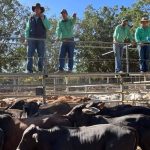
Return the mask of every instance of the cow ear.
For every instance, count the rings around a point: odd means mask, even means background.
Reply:
[[[98,105],[99,109],[103,109],[105,105],[105,103],[101,103]]]
[[[38,142],[38,133],[34,133],[32,136],[32,137],[36,142],[37,144]]]

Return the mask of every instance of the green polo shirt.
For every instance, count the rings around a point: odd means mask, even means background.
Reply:
[[[140,28],[139,26],[136,30],[135,35],[135,39],[137,43],[144,43],[145,41],[145,43],[149,42],[148,39],[149,37],[150,39],[150,26],[148,27],[143,28],[142,25]]]
[[[124,43],[125,39],[129,39],[132,40],[133,39],[130,32],[130,27],[129,26],[125,26],[125,27],[120,24],[121,25],[118,25],[115,29],[113,36],[113,38],[114,38],[116,42]]]
[[[76,22],[76,18],[69,18],[66,20],[62,20],[58,22],[56,30],[57,37],[61,40],[66,38],[70,38],[74,37],[74,33],[73,29]]]

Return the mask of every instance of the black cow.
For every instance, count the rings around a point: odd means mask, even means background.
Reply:
[[[34,124],[41,127],[41,128],[45,128],[48,129],[57,125],[64,126],[71,126],[71,125],[68,119],[62,116],[51,115],[47,116],[33,117],[22,119],[12,118],[11,116],[4,114],[6,115],[0,115],[0,128],[3,130],[4,134],[4,139],[3,150],[16,150],[17,147],[21,139],[22,135],[26,128],[32,124]]]
[[[2,129],[0,127],[0,150],[3,150],[4,138],[4,133]]]
[[[23,110],[23,107],[26,102],[23,100],[19,100],[17,101],[11,106],[7,108],[8,110],[8,108],[11,109],[16,109]]]
[[[136,150],[137,146],[137,139],[135,131],[133,129],[131,130],[127,128],[121,128],[121,127],[108,124],[104,125],[97,125],[88,127],[72,128],[62,127],[58,127],[56,126],[48,130],[39,128],[33,125],[32,125],[28,128],[27,128],[23,134],[22,140],[18,146],[17,150],[70,150],[121,150]]]
[[[105,103],[97,101],[98,102],[95,101],[91,101],[93,102],[89,102],[86,106],[86,108],[95,107],[99,109],[103,109],[105,105]],[[121,104],[123,105],[112,106],[114,107],[109,107],[109,110],[114,111],[121,111],[125,109],[133,107],[132,105],[128,104]]]
[[[11,106],[7,108],[6,108],[4,112],[7,113],[9,113],[13,116],[17,118],[20,118],[24,115],[22,114],[26,114],[27,118],[28,117],[36,116],[38,114],[39,108],[40,105],[42,105],[35,102],[25,102],[24,100],[20,100],[18,101]]]
[[[139,138],[139,145],[142,149],[143,150],[149,150],[150,145],[149,141],[150,137],[150,116],[147,116],[140,114],[126,115],[126,116],[111,118],[106,118],[102,116],[93,114],[89,114],[83,113],[83,112],[82,108],[85,106],[83,104],[81,108],[81,105],[80,106],[76,106],[71,112],[66,115],[70,121],[75,126],[79,127],[80,126],[89,126],[97,124],[112,124],[120,126],[127,126],[132,127],[137,130],[137,131]]]
[[[41,104],[39,104],[35,102],[27,102],[29,103],[25,103],[23,107],[25,113],[27,113],[27,117],[31,117],[32,116],[38,115],[39,109],[39,108]]]
[[[55,113],[56,114],[63,115],[67,113],[71,110],[71,108],[69,104],[65,102],[61,103],[63,102],[58,102],[60,103],[54,103],[54,104],[43,107],[40,107],[39,112],[40,115],[47,115]]]
[[[141,106],[137,106],[125,105],[120,105],[113,107],[105,107],[105,103],[97,102],[98,103],[93,103],[89,104],[86,106],[87,108],[90,107],[95,107],[99,109],[100,109],[99,113],[96,114],[101,115],[103,115],[113,117],[119,117],[124,115],[135,114],[140,114],[149,115],[150,117],[150,108]]]
[[[4,114],[2,115],[0,115],[0,127],[3,131],[4,135],[4,143],[2,144],[3,146],[3,150],[14,150],[13,147],[12,143],[16,143],[14,141],[17,136],[18,138],[18,134],[20,133],[16,132],[15,128],[15,124],[14,121],[11,116]]]

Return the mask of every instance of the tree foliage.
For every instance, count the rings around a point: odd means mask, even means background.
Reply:
[[[16,0],[1,0],[0,5],[1,10],[0,13],[0,55],[0,70],[2,73],[2,70],[17,71],[16,68],[18,68],[19,65],[20,67],[21,69],[22,65],[20,66],[20,64],[24,59],[19,55],[23,54],[25,57],[22,47],[25,51],[24,46],[16,44],[17,41],[15,40],[6,39],[6,37],[19,37],[24,31],[25,24],[26,20],[26,15],[27,17],[29,12],[28,9],[23,6]]]

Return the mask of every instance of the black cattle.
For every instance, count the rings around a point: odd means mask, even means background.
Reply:
[[[69,104],[64,102],[62,103],[61,101],[60,103],[56,103],[49,106],[41,107],[40,106],[39,113],[41,115],[47,115],[55,113],[56,114],[63,115],[67,113],[71,110],[71,108]]]
[[[29,103],[25,103],[23,107],[24,112],[27,113],[27,117],[31,117],[37,115],[39,111],[39,108],[41,104],[37,104],[36,102],[27,102]]]
[[[98,125],[87,127],[74,128],[60,127],[54,127],[48,130],[44,129],[41,129],[33,125],[26,129],[24,133],[21,141],[17,149],[18,150],[71,150],[136,150],[137,144],[137,139],[135,131],[131,130],[127,128],[121,128],[121,127],[108,124],[109,125]]]
[[[150,116],[147,116],[139,114],[129,115],[120,117],[110,118],[106,118],[102,116],[93,114],[88,115],[90,114],[83,113],[83,110],[81,109],[85,106],[82,105],[83,107],[74,107],[71,112],[66,115],[70,121],[75,126],[79,127],[80,126],[89,126],[97,124],[112,124],[120,126],[127,126],[132,127],[137,130],[137,131],[139,138],[139,145],[142,149],[143,150],[149,150],[150,145],[149,141],[150,135]]]
[[[4,138],[4,133],[2,129],[0,127],[0,150],[3,150]]]
[[[68,119],[62,116],[51,115],[47,116],[33,117],[22,119],[12,118],[11,116],[7,115],[0,115],[0,128],[3,130],[4,134],[4,139],[3,150],[16,150],[17,147],[21,139],[23,133],[26,128],[32,124],[34,124],[41,127],[41,128],[45,128],[48,129],[57,125],[67,126],[71,126],[71,125]]]
[[[93,106],[101,110],[96,114],[99,115],[103,115],[111,117],[119,117],[124,115],[135,114],[140,114],[149,115],[150,117],[150,108],[141,106],[137,106],[125,105],[120,105],[113,107],[105,107],[105,103],[97,102],[99,103],[95,103],[90,105],[90,104],[85,107]]]
[[[8,113],[17,118],[21,118],[24,113],[25,116],[25,113],[27,117],[30,117],[38,115],[39,108],[40,104],[38,104],[35,102],[25,102],[24,100],[20,100],[18,101],[11,106],[5,109],[4,113]]]
[[[123,105],[118,105],[113,107],[109,107],[109,110],[114,111],[121,111],[125,109],[133,107],[132,105],[126,104],[121,104]],[[86,105],[86,108],[95,107],[99,109],[103,109],[105,105],[105,103],[97,101],[98,102],[91,102]]]
[[[17,137],[18,139],[19,132],[17,132],[16,127],[14,121],[11,116],[4,114],[5,115],[0,115],[0,128],[3,130],[4,134],[4,143],[2,144],[3,146],[3,150],[14,150],[14,144]],[[21,135],[23,133],[22,131]]]
[[[23,107],[26,102],[24,100],[20,100],[16,102],[11,106],[6,109],[10,108],[8,109],[16,109],[23,110]]]

